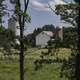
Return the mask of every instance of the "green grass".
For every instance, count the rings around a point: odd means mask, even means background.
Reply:
[[[31,58],[33,57],[29,58],[26,58],[24,64],[25,69],[25,73],[24,77],[25,75],[25,80],[68,80],[65,78],[60,78],[60,73],[61,65],[63,64],[59,63],[45,64],[44,64],[42,68],[36,71],[35,71],[34,67],[36,66],[34,64],[35,58]],[[3,59],[5,60],[0,60],[0,80],[19,80],[19,60],[15,59],[13,60],[7,60]],[[26,56],[28,55],[29,56],[33,55],[33,56],[37,57],[35,56],[39,56],[41,51],[47,51],[43,49],[39,50],[34,51],[36,50],[34,50],[32,54],[30,51]],[[65,57],[67,56],[68,57],[70,52],[68,53],[64,53],[64,58]],[[61,53],[57,55],[61,55],[58,57],[63,58],[62,56],[63,54],[62,52],[64,51],[60,52]],[[67,52],[66,50],[65,52]]]

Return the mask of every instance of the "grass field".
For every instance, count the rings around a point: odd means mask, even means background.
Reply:
[[[24,65],[25,69],[24,73],[25,73],[24,77],[25,75],[25,80],[69,80],[66,78],[60,78],[60,71],[62,63],[57,63],[47,64],[43,64],[43,67],[40,69],[36,71],[35,71],[34,67],[35,68],[34,62],[38,57],[39,59],[39,57],[41,53],[41,51],[45,51],[46,53],[47,49],[39,49],[33,48],[35,49],[28,49],[26,53],[25,58]],[[19,80],[19,60],[16,58],[12,60],[4,59],[2,60],[1,58],[0,62],[0,80]],[[60,49],[58,56],[58,57],[62,59],[63,58],[68,58],[69,57],[71,52],[69,51],[71,50],[67,49],[63,48],[65,49]],[[19,57],[18,55],[17,57]]]

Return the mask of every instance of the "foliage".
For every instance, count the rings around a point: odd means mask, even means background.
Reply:
[[[14,14],[13,15],[15,19],[17,19],[17,17],[19,21],[18,14],[19,15],[23,17],[25,17],[24,20],[24,22],[29,23],[31,22],[31,18],[28,13],[29,12],[25,12],[25,10],[27,7],[27,3],[28,1],[25,2],[25,0],[24,1],[24,4],[25,8],[24,9],[20,8],[22,7],[22,5],[20,1],[16,0],[10,0],[11,4],[15,5],[14,6]],[[18,3],[18,1],[19,2],[19,6]],[[23,21],[20,22],[23,23]],[[16,16],[14,16],[14,15],[15,15]],[[25,26],[24,25],[24,27],[25,27]]]
[[[59,15],[60,15],[62,21],[63,20],[65,22],[67,22],[71,24],[72,26],[76,26],[77,25],[76,22],[77,16],[78,16],[76,12],[76,9],[78,5],[76,4],[71,4],[73,3],[65,5],[60,5],[56,6],[56,14]]]
[[[36,36],[37,35],[43,31],[50,31],[54,32],[55,30],[55,26],[51,24],[47,24],[47,25],[42,26],[42,28],[38,28],[34,30],[33,34]]]
[[[15,37],[14,33],[10,30],[6,29],[2,27],[0,27],[0,48],[3,48],[5,52],[5,56],[6,54],[9,55],[11,54],[11,49],[14,45],[15,41]]]
[[[20,59],[20,80],[24,80],[24,41],[23,43],[24,39],[24,35],[23,32],[24,34],[24,29],[26,21],[28,23],[29,23],[31,19],[29,15],[27,14],[27,10],[29,2],[29,0],[23,0],[23,5],[22,4],[21,0],[11,0],[11,2],[14,6],[15,8],[14,9],[14,13],[16,17],[15,18],[17,17],[18,23],[19,21],[20,33],[20,55],[19,53]],[[21,7],[23,6],[23,8]]]
[[[6,6],[2,3],[6,0],[0,0],[0,26],[2,26],[2,21],[3,23],[2,18],[3,17],[5,13],[4,9]]]
[[[80,1],[78,0],[74,0],[75,2],[80,3]]]
[[[68,60],[66,60],[64,59],[61,70],[60,77],[66,76],[64,77],[66,77],[70,80],[75,80],[75,58],[76,54],[75,56],[76,52],[75,48],[72,48],[71,51],[72,51],[71,55]]]
[[[65,22],[67,22],[71,24],[72,26],[76,27],[76,28],[65,28],[64,31],[64,41],[63,41],[65,45],[65,41],[68,45],[66,46],[69,46],[71,49],[72,53],[70,59],[67,61],[64,60],[61,71],[62,75],[68,77],[69,79],[70,80],[75,80],[75,57],[77,53],[76,47],[77,49],[77,20],[78,16],[77,11],[76,11],[78,6],[80,5],[76,4],[71,3],[71,4],[64,5],[60,5],[56,6],[56,14],[59,15],[60,15],[62,21],[63,20]]]
[[[66,47],[71,48],[71,46],[77,46],[77,28],[71,27],[64,27],[63,30],[63,47]]]

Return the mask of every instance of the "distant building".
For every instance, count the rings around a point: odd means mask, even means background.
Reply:
[[[63,40],[63,27],[61,28],[60,29],[58,33],[59,38],[60,38],[62,42]]]
[[[8,21],[8,29],[12,30],[15,34],[16,36],[20,36],[20,32],[19,25],[18,21],[12,18],[11,17]]]
[[[36,36],[36,46],[41,47],[42,47],[42,48],[47,46],[48,45],[48,41],[52,38],[50,37],[53,37],[53,33],[50,31],[44,31],[42,32]]]
[[[63,27],[56,27],[55,32],[55,39],[61,39],[59,40],[63,41]]]

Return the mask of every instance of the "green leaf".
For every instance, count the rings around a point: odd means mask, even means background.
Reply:
[[[73,0],[76,2],[80,4],[80,0]]]

